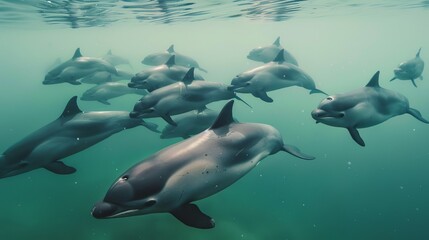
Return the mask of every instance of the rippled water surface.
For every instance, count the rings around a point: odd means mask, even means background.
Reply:
[[[64,163],[78,169],[75,174],[59,175],[40,169],[0,180],[0,239],[60,239],[64,240],[175,239],[198,240],[202,239],[293,240],[429,239],[427,225],[429,221],[428,148],[429,126],[406,114],[396,117],[376,126],[359,130],[366,143],[365,148],[356,144],[345,129],[315,123],[310,114],[325,96],[297,87],[290,87],[267,93],[275,102],[267,103],[249,94],[239,94],[252,108],[236,101],[233,114],[240,122],[256,122],[270,124],[280,131],[285,141],[316,157],[315,161],[304,161],[282,152],[268,157],[241,179],[221,192],[197,202],[201,209],[216,220],[215,229],[201,230],[187,227],[169,214],[160,214],[101,220],[93,218],[90,213],[95,203],[101,200],[112,183],[128,168],[161,149],[182,139],[160,139],[158,134],[141,127],[125,130],[83,151],[64,159]],[[418,49],[422,48],[420,57],[429,62],[428,1],[338,1],[334,0],[306,1],[167,1],[94,1],[0,1],[0,117],[0,148],[1,152],[32,132],[59,117],[69,98],[82,95],[92,84],[73,85],[69,84],[43,85],[42,81],[57,59],[67,61],[79,46],[84,56],[100,57],[110,51],[129,60],[131,65],[122,65],[121,69],[135,74],[151,67],[141,64],[142,59],[151,53],[164,51],[173,43],[176,51],[194,57],[208,72],[196,71],[207,80],[229,84],[235,75],[263,64],[245,58],[251,49],[272,44],[278,36],[282,46],[295,56],[301,68],[313,78],[318,88],[330,94],[343,93],[365,86],[375,72],[380,71],[380,86],[406,95],[411,106],[419,110],[425,118],[429,118],[429,70],[423,70],[423,80],[416,79],[417,88],[408,81],[389,81],[399,63],[414,57]],[[111,106],[97,102],[77,101],[83,111],[131,110],[140,96],[128,95],[111,100]],[[218,111],[227,101],[208,105]],[[162,119],[149,119],[162,128],[166,125]]]

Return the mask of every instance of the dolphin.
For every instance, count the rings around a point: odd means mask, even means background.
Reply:
[[[62,83],[67,82],[74,85],[82,84],[78,80],[84,77],[92,74],[99,71],[106,71],[112,74],[117,74],[116,68],[111,64],[103,59],[90,57],[83,57],[80,51],[80,48],[77,48],[72,58],[56,67],[47,73],[43,82],[45,85]]]
[[[110,188],[102,201],[97,203],[92,210],[92,215],[97,219],[133,216],[154,213],[170,213],[183,223],[191,227],[204,229],[213,228],[215,224],[214,220],[199,209],[193,202],[210,196],[228,187],[245,175],[263,159],[280,151],[284,151],[301,159],[311,160],[315,158],[302,152],[298,148],[285,144],[278,130],[269,125],[257,123],[239,123],[234,121],[232,111],[233,99],[224,106],[224,107],[211,127],[199,134],[163,149],[130,168],[117,179]]]
[[[141,119],[129,118],[128,112],[122,111],[110,111],[82,112],[79,108],[76,101],[77,97],[73,96],[69,101],[63,112],[59,118],[32,133],[10,147],[0,155],[0,178],[9,177],[20,174],[39,168],[44,168],[56,174],[69,174],[74,173],[76,169],[63,163],[61,159],[81,151],[99,142],[120,131],[142,125],[157,132],[155,124],[145,122]]]
[[[133,118],[140,117],[144,118],[161,117],[168,123],[177,127],[177,123],[172,120],[171,116],[191,111],[203,109],[208,104],[215,101],[226,100],[234,98],[244,101],[237,96],[234,91],[224,84],[216,82],[194,80],[194,68],[191,68],[185,76],[183,80],[155,90],[144,96],[134,105],[134,109],[129,116]]]
[[[151,69],[137,73],[133,78],[132,76],[131,81],[128,85],[129,87],[134,88],[146,89],[150,92],[160,88],[176,82],[181,81],[189,70],[189,68],[176,64],[176,56],[172,54],[165,63],[161,65]],[[204,80],[204,78],[198,74],[194,74],[194,77],[199,80]]]
[[[89,84],[101,84],[109,82],[113,82],[121,80],[129,80],[135,75],[127,71],[116,68],[117,72],[117,74],[112,74],[106,71],[101,71],[95,72],[80,79],[79,82]]]
[[[165,127],[162,131],[160,138],[163,139],[179,137],[186,139],[193,135],[197,134],[205,130],[211,126],[214,122],[219,114],[219,112],[206,108],[202,110],[197,110],[191,111],[178,115],[174,118],[174,122],[178,124],[175,126],[168,124]]]
[[[389,81],[392,81],[396,79],[403,80],[411,80],[411,81],[416,88],[417,86],[414,80],[419,77],[422,81],[423,79],[422,74],[424,67],[424,62],[420,57],[420,55],[421,47],[414,58],[402,63],[395,69],[394,68],[394,72],[395,76]]]
[[[176,55],[176,62],[177,64],[188,68],[193,67],[207,73],[208,72],[204,68],[200,67],[197,61],[190,57],[177,52],[174,49],[174,44],[167,49],[167,50],[163,52],[150,54],[147,56],[142,60],[142,64],[148,65],[151,66],[157,66],[165,63],[172,55]]]
[[[407,113],[424,123],[429,123],[426,119],[424,119],[419,111],[410,107],[406,97],[396,92],[380,87],[379,82],[379,71],[377,71],[366,86],[348,93],[333,95],[322,100],[317,109],[313,110],[311,114],[316,121],[332,126],[346,128],[355,142],[362,146],[366,146],[357,129],[370,127],[381,123],[393,117]]]
[[[316,88],[314,81],[310,76],[298,67],[292,64],[286,63],[284,60],[283,50],[280,51],[274,60],[268,63],[237,75],[231,82],[231,88],[240,93],[250,93],[254,96],[261,99],[266,102],[273,102],[273,99],[268,96],[266,92],[293,86],[299,86],[311,90],[309,94],[318,93],[327,94]]]
[[[267,63],[272,61],[278,54],[282,49],[284,50],[283,54],[284,60],[285,62],[298,66],[298,62],[297,61],[293,56],[293,55],[283,48],[280,43],[280,37],[278,37],[274,42],[272,45],[260,47],[254,49],[250,51],[247,57],[248,59],[260,62]]]
[[[145,95],[149,92],[143,89],[133,89],[128,87],[126,83],[116,82],[107,82],[93,87],[84,92],[80,98],[80,100],[89,101],[98,101],[109,106],[110,104],[108,100],[114,98],[119,97],[126,94],[132,94]]]
[[[113,54],[111,50],[109,50],[106,55],[103,56],[102,59],[110,63],[114,66],[121,65],[127,65],[131,66],[130,61],[120,56],[116,55]]]

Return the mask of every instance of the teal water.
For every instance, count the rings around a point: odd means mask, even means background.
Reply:
[[[427,224],[429,220],[429,189],[427,178],[429,152],[428,143],[429,127],[408,115],[399,116],[373,127],[359,130],[367,145],[364,149],[353,142],[346,130],[315,123],[309,114],[325,96],[316,94],[310,96],[306,89],[292,87],[271,92],[274,103],[266,103],[250,95],[240,94],[254,109],[237,102],[233,113],[242,122],[259,122],[274,125],[282,134],[285,141],[316,157],[315,161],[303,161],[281,152],[268,157],[242,179],[220,193],[199,201],[198,205],[217,222],[212,230],[200,230],[187,227],[168,214],[156,214],[118,219],[96,220],[90,213],[93,204],[101,200],[111,184],[119,175],[137,162],[180,139],[163,140],[156,134],[142,127],[121,132],[86,150],[67,158],[63,161],[79,170],[73,175],[59,176],[42,169],[0,180],[0,223],[1,239],[166,239],[257,239],[307,240],[338,239],[429,239]],[[125,11],[120,17],[89,27],[84,24],[73,25],[58,20],[51,24],[44,15],[35,14],[32,9],[4,1],[2,11],[3,16],[0,26],[0,107],[0,149],[4,150],[30,133],[58,117],[71,95],[81,95],[90,85],[73,86],[68,84],[42,85],[43,77],[57,57],[67,60],[78,46],[85,56],[102,56],[109,50],[130,60],[134,74],[148,67],[139,63],[145,55],[163,50],[174,43],[177,51],[193,57],[210,72],[202,75],[208,80],[229,83],[235,75],[261,64],[245,58],[253,47],[271,44],[279,35],[283,46],[296,57],[301,67],[315,79],[317,87],[331,94],[346,92],[364,86],[377,70],[381,70],[380,83],[383,87],[400,92],[408,98],[411,106],[421,111],[422,115],[429,119],[428,89],[428,69],[423,72],[424,81],[417,80],[418,89],[405,81],[389,82],[393,75],[393,70],[400,62],[412,58],[420,46],[422,60],[429,60],[429,35],[425,27],[429,17],[427,2],[413,1],[406,4],[399,1],[363,1],[349,5],[331,1],[303,2],[301,8],[274,19],[265,10],[248,17],[240,10],[216,4],[203,6],[208,15],[172,15],[177,21],[144,21]],[[129,95],[111,101],[111,107],[95,102],[77,102],[84,111],[115,110],[130,111],[139,96]],[[218,110],[225,102],[210,105]],[[263,7],[256,5],[245,5],[247,9]],[[165,124],[162,120],[154,119],[161,127]]]

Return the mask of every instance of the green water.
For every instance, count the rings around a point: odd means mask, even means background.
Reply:
[[[271,92],[274,103],[266,103],[247,94],[239,95],[252,105],[253,110],[240,103],[235,104],[234,115],[242,122],[260,122],[274,125],[282,134],[285,141],[316,157],[315,161],[303,161],[281,152],[269,157],[239,181],[223,191],[198,202],[201,209],[216,220],[216,228],[209,230],[200,230],[187,227],[168,214],[156,214],[118,219],[98,220],[90,215],[93,204],[102,199],[109,187],[119,175],[137,162],[180,139],[163,140],[156,134],[140,127],[121,132],[90,148],[65,159],[65,163],[79,169],[75,174],[65,176],[55,175],[43,169],[0,180],[0,239],[10,240],[33,239],[80,239],[84,240],[137,239],[236,239],[257,240],[262,239],[297,240],[429,239],[429,187],[427,182],[429,165],[429,127],[408,115],[399,116],[373,127],[359,130],[367,145],[361,148],[351,139],[346,130],[315,123],[310,114],[324,96],[319,94],[309,95],[306,89],[292,87]],[[229,83],[234,76],[260,64],[246,59],[249,50],[260,45],[269,45],[280,35],[282,44],[297,58],[301,67],[315,79],[317,87],[331,94],[346,92],[364,86],[377,70],[381,71],[380,86],[400,92],[408,98],[411,106],[421,111],[422,115],[429,119],[429,76],[427,68],[423,73],[424,81],[417,80],[418,89],[407,81],[388,82],[393,76],[393,70],[400,62],[412,58],[421,46],[421,58],[429,62],[428,10],[421,8],[405,8],[389,9],[377,8],[359,12],[347,11],[325,16],[307,16],[276,22],[242,18],[168,24],[120,22],[104,27],[82,28],[74,29],[57,26],[43,26],[39,21],[17,26],[12,23],[0,25],[0,110],[0,149],[4,150],[30,133],[58,117],[71,95],[81,95],[90,85],[73,86],[68,84],[42,85],[43,76],[57,57],[67,60],[78,46],[85,56],[102,56],[111,48],[113,52],[130,59],[135,73],[147,68],[139,62],[148,54],[164,50],[174,42],[177,51],[194,57],[210,72],[202,75],[208,80]],[[77,102],[83,111],[116,110],[131,110],[139,96],[129,95],[111,101],[111,107],[95,102]],[[225,102],[210,105],[218,110]],[[152,119],[161,126],[165,124],[162,120]]]

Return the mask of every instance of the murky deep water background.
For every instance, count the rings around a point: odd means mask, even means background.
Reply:
[[[325,96],[319,94],[309,95],[307,90],[294,87],[270,92],[274,102],[269,104],[246,94],[239,95],[252,105],[253,110],[238,101],[233,112],[241,122],[263,122],[277,127],[287,143],[298,146],[301,150],[318,157],[313,161],[303,161],[281,152],[266,159],[242,179],[222,192],[198,202],[199,206],[216,220],[216,229],[200,230],[187,227],[167,213],[108,220],[96,220],[89,214],[93,204],[100,200],[114,180],[130,166],[180,139],[163,140],[156,134],[140,127],[121,132],[82,152],[66,158],[63,162],[79,169],[74,175],[60,176],[40,169],[10,178],[0,179],[0,221],[1,239],[189,239],[318,239],[429,239],[427,224],[429,220],[428,149],[429,127],[408,115],[398,116],[374,127],[359,130],[367,145],[363,148],[354,143],[345,130],[315,123],[309,114]],[[235,75],[261,64],[245,58],[252,48],[270,44],[280,35],[282,45],[298,59],[301,68],[311,75],[319,88],[331,94],[345,92],[364,86],[377,70],[381,71],[380,86],[403,93],[409,100],[411,105],[429,119],[429,76],[427,68],[423,73],[424,81],[416,80],[418,88],[405,81],[390,82],[395,67],[401,62],[412,58],[421,46],[423,60],[429,60],[429,35],[426,25],[429,20],[428,1],[357,1],[356,5],[333,1],[308,2],[304,1],[264,2],[257,4],[245,1],[216,4],[212,2],[191,4],[187,1],[110,1],[93,9],[76,7],[89,5],[95,1],[54,1],[56,9],[46,1],[34,1],[32,5],[21,1],[0,1],[0,36],[0,110],[0,149],[4,150],[30,133],[58,117],[71,96],[82,94],[90,85],[42,85],[43,78],[56,58],[69,59],[78,46],[84,56],[102,56],[109,50],[130,60],[132,65],[128,70],[135,73],[147,68],[139,62],[148,54],[164,50],[174,43],[177,51],[192,56],[209,72],[202,75],[208,80],[228,83]],[[77,102],[83,111],[116,110],[131,110],[138,96],[128,95],[111,101],[112,105],[108,106],[95,102]],[[210,108],[219,109],[225,102],[210,104]],[[162,120],[152,119],[161,126],[165,124]],[[79,9],[72,14],[70,9]]]

